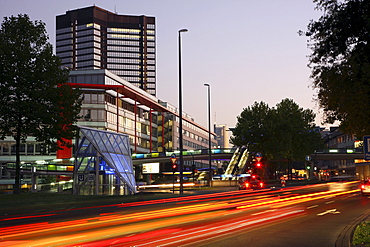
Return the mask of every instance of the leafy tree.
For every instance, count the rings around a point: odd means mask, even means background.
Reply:
[[[269,131],[269,127],[271,116],[271,110],[267,104],[263,102],[256,102],[251,106],[249,106],[243,110],[241,114],[237,118],[237,123],[235,128],[233,131],[233,136],[231,137],[231,141],[234,145],[239,146],[248,146],[249,150],[253,152],[258,152],[265,151],[266,148],[263,146],[266,144],[265,139],[266,135]]]
[[[336,120],[340,121],[340,127],[342,131],[355,134],[359,138],[366,134],[370,134],[370,116],[367,112],[370,106],[370,1],[366,0],[315,0],[317,10],[323,11],[323,15],[316,21],[311,21],[308,25],[307,31],[299,33],[308,37],[308,44],[312,51],[309,60],[309,66],[312,72],[313,85],[318,91],[318,100],[324,111],[325,119],[325,123],[332,123]]]
[[[303,160],[306,155],[312,153],[317,148],[321,147],[322,140],[320,134],[316,131],[314,122],[315,118],[315,115],[311,109],[303,109],[291,99],[285,99],[276,105],[276,109],[271,109],[275,114],[275,124],[273,124],[273,129],[276,134],[275,135],[274,146],[270,148],[276,149],[275,156],[279,158],[286,158],[290,160]]]
[[[263,102],[258,103],[256,102],[250,107],[245,108],[239,117],[231,139],[232,143],[237,146],[247,146],[251,152],[262,152],[264,157],[268,159],[277,159],[304,160],[305,155],[312,153],[316,149],[322,147],[322,140],[319,132],[315,131],[314,119],[315,115],[312,110],[300,108],[292,99],[284,99],[274,108],[269,108],[267,104]]]
[[[20,185],[20,144],[29,136],[33,136],[46,147],[57,148],[57,141],[66,146],[65,139],[72,139],[74,135],[74,129],[72,124],[76,122],[81,106],[80,93],[66,84],[69,71],[62,68],[59,58],[52,53],[52,47],[48,40],[44,23],[40,21],[32,22],[27,15],[5,17],[1,25],[0,36],[0,138],[4,139],[7,135],[13,137],[16,143],[16,168],[15,193],[19,193]]]

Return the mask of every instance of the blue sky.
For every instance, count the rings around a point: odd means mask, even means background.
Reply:
[[[110,11],[128,15],[144,15],[156,17],[157,73],[157,97],[178,107],[178,29],[186,28],[190,31],[182,35],[183,110],[194,118],[196,122],[206,127],[208,115],[207,110],[207,89],[203,83],[211,84],[211,123],[224,124],[234,127],[242,110],[255,102],[265,101],[271,108],[285,98],[291,98],[304,109],[311,108],[318,115],[316,123],[320,124],[321,119],[317,103],[313,100],[315,93],[311,86],[310,71],[307,65],[310,51],[307,47],[306,38],[296,34],[300,30],[305,30],[311,19],[317,20],[321,13],[314,10],[315,6],[311,0],[146,0],[96,0],[92,1],[78,0],[0,0],[0,17],[27,13],[32,20],[40,20],[45,21],[51,44],[55,45],[55,16],[63,14],[68,10],[95,5]]]

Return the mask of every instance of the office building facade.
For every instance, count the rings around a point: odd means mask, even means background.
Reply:
[[[156,72],[155,17],[122,15],[116,14],[95,6],[68,11],[64,14],[56,17],[56,55],[60,57],[64,66],[74,70],[107,69],[120,77],[154,96],[156,95]]]

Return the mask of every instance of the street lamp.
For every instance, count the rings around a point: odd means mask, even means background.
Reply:
[[[212,176],[211,156],[211,119],[210,102],[210,84],[205,83],[205,84],[203,85],[208,87],[208,138],[209,148],[208,152],[209,156],[209,178],[208,185],[211,186]]]
[[[181,33],[189,31],[186,29],[180,29],[178,32],[178,40],[179,60],[179,145],[180,153],[179,160],[180,190],[180,194],[183,194],[183,132],[182,119],[183,121],[182,112],[182,87],[181,62]]]

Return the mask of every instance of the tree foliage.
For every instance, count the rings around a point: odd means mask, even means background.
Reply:
[[[312,110],[300,108],[292,99],[284,99],[274,107],[270,108],[265,102],[255,102],[252,106],[245,108],[237,119],[236,127],[231,138],[232,143],[237,146],[247,146],[251,152],[262,152],[267,159],[278,159],[303,160],[306,154],[311,154],[316,148],[322,148],[322,140],[319,132],[315,131],[315,126],[313,123],[315,116]]]
[[[318,90],[318,101],[323,109],[326,123],[333,123],[336,119],[341,122],[341,130],[346,132],[355,134],[359,138],[366,134],[370,134],[370,115],[366,113],[370,107],[370,1],[366,0],[346,0],[342,1],[334,0],[315,0],[317,10],[323,11],[323,15],[316,21],[311,21],[308,25],[307,31],[300,34],[308,36],[308,44],[312,51],[309,60],[309,66],[312,72],[311,75],[314,87]]]
[[[62,68],[59,58],[53,54],[51,45],[48,41],[44,23],[40,21],[32,22],[27,15],[5,17],[1,25],[0,36],[0,139],[10,136],[16,140],[16,190],[19,189],[19,149],[20,143],[30,136],[50,147],[57,148],[57,140],[64,144],[64,139],[72,139],[74,135],[72,124],[76,122],[81,106],[80,93],[67,85],[69,71]]]

